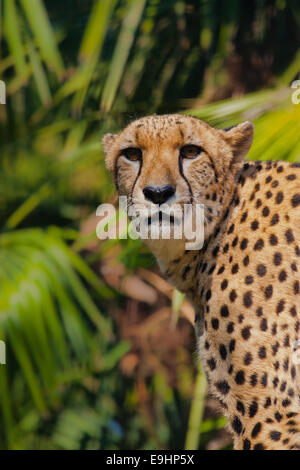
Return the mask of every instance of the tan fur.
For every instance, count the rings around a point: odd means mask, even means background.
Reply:
[[[168,204],[201,203],[205,205],[205,244],[202,250],[185,252],[185,241],[147,241],[149,246],[156,256],[162,269],[172,284],[187,295],[198,313],[196,323],[201,358],[212,390],[220,400],[233,432],[236,449],[291,449],[300,447],[299,369],[293,362],[294,346],[300,335],[299,297],[300,293],[299,279],[300,193],[299,183],[300,167],[286,162],[246,162],[244,158],[253,142],[253,124],[246,122],[228,131],[218,130],[193,117],[177,115],[147,117],[132,123],[118,135],[105,137],[103,143],[107,156],[106,160],[120,194],[129,196],[130,204],[149,203],[144,199],[143,188],[147,185],[176,185],[176,193]],[[200,156],[192,160],[180,162],[180,149],[187,144],[201,146],[203,150]],[[138,146],[143,152],[142,163],[126,161],[121,149]]]

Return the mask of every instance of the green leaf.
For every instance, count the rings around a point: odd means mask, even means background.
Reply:
[[[40,49],[42,56],[50,70],[54,71],[60,79],[64,72],[64,65],[59,51],[57,47],[55,37],[44,5],[42,0],[20,0],[25,13],[34,35],[36,42]]]

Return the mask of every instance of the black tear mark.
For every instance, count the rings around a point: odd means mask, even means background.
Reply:
[[[217,171],[215,165],[211,156],[209,155],[208,154],[209,161],[210,159],[211,166],[214,171],[215,179],[215,183],[218,183],[219,179]]]
[[[185,181],[188,187],[189,192],[190,196],[190,204],[194,203],[193,202],[193,192],[190,184],[188,180],[184,174],[183,167],[183,158],[180,153],[179,158],[179,171],[181,176]]]

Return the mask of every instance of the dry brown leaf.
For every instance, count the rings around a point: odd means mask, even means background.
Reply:
[[[152,272],[142,268],[137,273],[145,280],[155,287],[161,292],[167,296],[171,301],[172,299],[174,290],[170,284],[158,275]],[[181,306],[181,312],[184,317],[192,324],[194,324],[195,313],[194,309],[188,301],[184,300]]]
[[[122,279],[121,284],[121,291],[127,296],[142,302],[144,302],[152,305],[156,302],[158,298],[156,290],[152,287],[147,284],[139,277],[134,275],[130,275]]]

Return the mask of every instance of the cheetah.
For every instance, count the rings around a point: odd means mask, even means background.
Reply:
[[[250,161],[245,158],[253,142],[254,126],[248,121],[226,130],[217,129],[194,117],[176,114],[145,117],[131,123],[117,135],[107,134],[102,140],[108,166],[119,194],[127,196],[131,207],[141,203],[150,208],[154,204],[203,204],[205,220],[204,243],[200,250],[186,250],[185,240],[144,240],[157,259],[162,271],[176,288],[185,293],[197,312],[195,322],[200,357],[212,392],[217,396],[227,418],[236,450],[280,450],[300,449],[300,403],[299,370],[295,356],[300,336],[300,164],[281,161]]]

